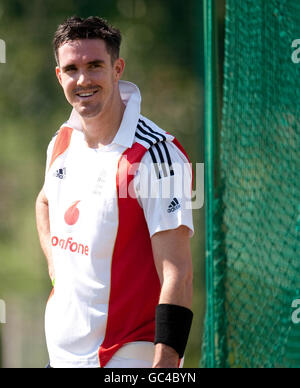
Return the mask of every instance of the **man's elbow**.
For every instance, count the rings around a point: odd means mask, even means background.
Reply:
[[[36,219],[37,224],[39,224],[39,220],[44,221],[46,216],[48,215],[49,208],[48,206],[48,202],[47,198],[44,193],[43,188],[40,193],[38,195],[36,199],[35,207]]]
[[[190,309],[192,304],[193,290],[193,269],[191,263],[187,263],[184,265],[179,267],[174,280],[175,280],[175,286],[182,296],[184,296],[185,303]]]
[[[193,271],[192,258],[188,259],[183,263],[185,264],[181,266],[180,271],[182,278],[182,280],[186,286],[188,286],[192,287],[193,283]]]
[[[191,267],[186,270],[186,271],[184,279],[184,286],[186,291],[187,297],[190,301],[190,303],[192,303],[193,291],[193,270]]]
[[[48,201],[45,195],[44,190],[45,189],[42,189],[37,196],[36,201],[36,207],[40,205],[48,205]]]

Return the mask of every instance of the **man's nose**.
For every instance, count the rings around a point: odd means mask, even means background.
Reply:
[[[78,77],[77,84],[80,86],[85,86],[90,84],[90,81],[88,76],[86,72],[82,71],[81,71]]]

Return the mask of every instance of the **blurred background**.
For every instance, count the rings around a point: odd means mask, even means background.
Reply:
[[[204,162],[203,87],[203,22],[202,0],[63,0],[0,0],[0,38],[6,42],[6,64],[0,64],[0,294],[0,299],[6,303],[6,324],[0,324],[0,367],[43,368],[48,361],[44,332],[44,309],[51,287],[45,259],[40,248],[36,230],[34,209],[36,197],[43,184],[47,145],[58,128],[69,116],[71,110],[56,79],[55,66],[52,50],[52,37],[57,26],[66,18],[75,15],[86,17],[92,15],[102,16],[120,29],[123,35],[121,54],[127,65],[123,79],[136,83],[140,88],[143,100],[142,113],[178,138],[190,155],[193,165]],[[195,235],[192,240],[194,267],[194,320],[186,354],[185,367],[198,367],[201,354],[201,345],[205,307],[205,271],[204,267],[205,241],[204,209],[194,211]],[[218,0],[218,11],[220,42],[223,42],[224,18],[224,0]],[[220,47],[221,59],[223,47],[221,43]],[[219,68],[222,74],[222,60]]]

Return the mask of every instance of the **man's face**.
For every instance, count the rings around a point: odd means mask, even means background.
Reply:
[[[63,89],[67,100],[83,118],[93,118],[104,112],[109,110],[118,92],[118,82],[124,70],[124,61],[120,58],[116,60],[112,65],[111,56],[107,51],[105,42],[100,39],[85,39],[68,42],[61,46],[58,51],[59,67],[56,68],[56,73],[59,81]]]

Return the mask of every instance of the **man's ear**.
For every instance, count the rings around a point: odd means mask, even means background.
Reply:
[[[115,80],[118,81],[119,81],[122,76],[123,73],[125,68],[125,62],[123,58],[119,58],[115,61],[114,65],[115,75]]]
[[[56,75],[60,84],[61,85],[62,85],[61,72],[59,67],[57,65],[56,67]]]

